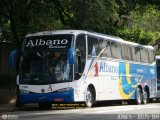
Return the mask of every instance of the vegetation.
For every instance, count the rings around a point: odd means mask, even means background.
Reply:
[[[29,33],[33,33],[39,31],[49,30],[66,29],[81,29],[99,32],[111,35],[119,36],[129,41],[138,42],[142,44],[150,44],[157,39],[160,38],[160,0],[0,0],[0,41],[9,41],[15,43],[16,47],[20,47],[23,39],[25,35]]]
[[[134,10],[130,12],[128,17],[127,19],[127,23],[129,24],[125,24],[123,28],[120,30],[119,28],[119,32],[118,32],[120,36],[126,38],[128,40],[137,42],[143,44],[150,44],[154,42],[154,40],[158,39],[160,36],[160,12],[157,7],[158,6],[148,5],[143,7],[138,5]]]

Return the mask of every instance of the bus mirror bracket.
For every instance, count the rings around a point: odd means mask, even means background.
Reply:
[[[73,65],[74,63],[74,48],[70,48],[68,52],[68,54],[69,64]]]

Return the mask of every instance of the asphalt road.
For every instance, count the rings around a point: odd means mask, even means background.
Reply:
[[[160,120],[160,103],[152,103],[145,105],[106,105],[102,103],[92,108],[83,108],[82,105],[79,107],[78,108],[77,104],[67,105],[60,105],[62,106],[53,105],[53,106],[52,110],[39,110],[39,108],[35,106],[36,107],[27,107],[14,112],[2,113],[4,114],[0,116],[2,120],[7,118],[9,120],[13,119],[20,120],[102,120],[100,119],[105,120]],[[76,109],[73,109],[73,105],[75,107],[76,105]],[[71,106],[68,108],[66,107]]]

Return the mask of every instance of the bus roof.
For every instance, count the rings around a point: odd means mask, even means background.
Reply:
[[[132,42],[123,40],[122,38],[117,37],[108,35],[95,32],[91,31],[79,30],[54,30],[52,31],[48,31],[38,32],[33,34],[29,34],[25,37],[37,36],[46,35],[50,35],[65,34],[72,34],[76,35],[81,34],[86,34],[102,38],[107,39],[112,41],[116,41],[121,43],[128,44],[134,46],[142,46],[142,45],[141,45],[137,43]],[[144,47],[150,49],[155,49],[151,46],[147,45],[143,45],[143,46]]]
[[[77,35],[78,34],[85,33],[88,31],[78,30],[55,30],[51,31],[47,31],[39,32],[31,34],[29,34],[25,37],[36,36],[45,35],[49,35],[62,34],[72,34]]]

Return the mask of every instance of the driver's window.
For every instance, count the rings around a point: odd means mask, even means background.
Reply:
[[[75,58],[74,62],[75,60],[74,66],[75,76],[75,80],[78,80],[81,76],[83,72],[85,67],[86,57],[86,39],[84,34],[80,35],[78,35],[76,40],[75,51]]]

